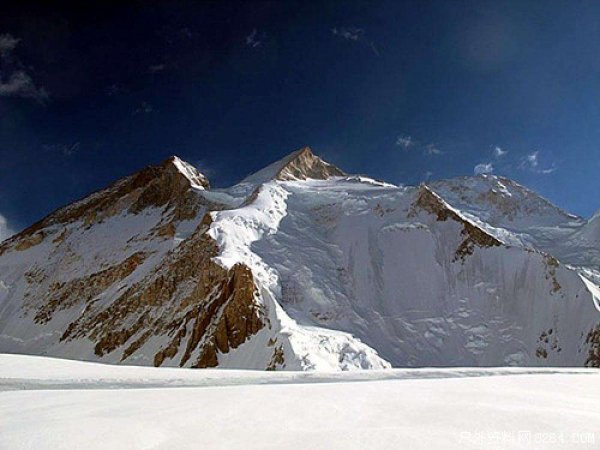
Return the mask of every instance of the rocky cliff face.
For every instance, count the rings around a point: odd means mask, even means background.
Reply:
[[[331,177],[340,177],[346,175],[340,169],[335,166],[324,161],[320,158],[314,155],[312,151],[309,147],[305,147],[272,164],[259,171],[243,180],[242,183],[250,183],[261,184],[272,180],[287,181],[295,181],[312,179],[325,180]]]
[[[0,245],[0,351],[40,354],[107,362],[164,366],[252,368],[274,370],[360,369],[428,365],[598,365],[598,329],[600,325],[600,272],[595,265],[596,240],[577,237],[589,235],[590,224],[562,211],[507,179],[479,177],[438,182],[416,188],[402,188],[361,177],[349,177],[305,147],[227,189],[211,190],[207,178],[191,166],[175,157],[142,170],[53,213]],[[586,251],[578,252],[578,269],[566,264],[573,241]],[[562,247],[549,245],[561,236]]]

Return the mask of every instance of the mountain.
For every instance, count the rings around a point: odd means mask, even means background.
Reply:
[[[587,221],[569,214],[519,184],[501,177],[481,176],[434,182],[415,187],[399,187],[364,177],[350,176],[303,148],[228,188],[211,190],[207,178],[190,165],[175,157],[140,171],[55,212],[0,245],[0,352],[23,353],[138,365],[304,370],[342,370],[421,366],[600,366],[600,263],[595,218]]]
[[[294,181],[312,179],[327,179],[330,177],[346,175],[340,169],[324,161],[320,158],[314,155],[309,147],[305,147],[290,154],[284,158],[245,178],[241,183],[261,184],[266,182],[275,180],[284,181]]]

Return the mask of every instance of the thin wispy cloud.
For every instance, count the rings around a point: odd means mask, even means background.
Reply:
[[[543,174],[548,174],[552,173],[557,170],[555,163],[550,166],[543,166],[540,164],[539,151],[535,151],[528,154],[521,160],[519,167],[522,169],[527,170],[534,173]]]
[[[494,156],[496,158],[501,158],[505,156],[508,152],[509,151],[505,150],[498,146],[495,146],[493,150]]]
[[[134,114],[148,114],[153,112],[154,110],[153,106],[149,103],[145,101],[144,101],[134,110]]]
[[[343,27],[339,28],[333,28],[331,32],[335,35],[340,36],[345,39],[354,41],[358,41],[364,38],[364,30],[360,28],[352,27]]]
[[[481,163],[477,164],[474,168],[474,174],[476,175],[489,174],[493,173],[494,169],[494,167],[492,163],[488,162],[489,163]]]
[[[444,153],[434,144],[432,143],[425,146],[424,150],[424,154],[429,155],[438,156],[436,155],[441,155]]]
[[[539,151],[536,151],[532,153],[527,155],[526,156],[524,160],[530,168],[537,168],[539,164],[539,160],[538,159],[539,155]]]
[[[402,135],[398,137],[396,141],[396,145],[400,146],[406,149],[407,149],[411,147],[416,144],[415,143],[414,139],[410,136],[402,136]]]
[[[177,33],[180,39],[190,39],[193,37],[193,33],[189,28],[185,27],[179,30],[178,33]]]
[[[75,142],[74,144],[62,146],[64,147],[61,150],[62,155],[66,157],[68,157],[72,156],[78,152],[80,147],[80,142]]]
[[[370,48],[376,56],[380,56],[380,52],[374,42],[366,37],[365,29],[357,27],[334,27],[331,31],[333,35],[346,40],[357,43],[360,43]]]
[[[10,55],[10,54],[16,47],[20,41],[20,39],[18,39],[9,34],[0,35],[0,57],[6,57]]]
[[[49,99],[49,93],[42,87],[38,87],[34,82],[32,78],[26,71],[24,66],[18,58],[13,55],[13,52],[21,40],[9,34],[4,34],[0,36],[0,97],[16,97],[32,99],[37,101],[43,103]]]
[[[170,27],[166,27],[168,28],[163,29],[161,33],[165,40],[168,44],[175,45],[183,43],[191,40],[194,36],[194,32],[187,27],[175,29]]]
[[[552,167],[544,169],[541,169],[537,171],[537,173],[544,174],[550,174],[556,171],[557,170],[556,166],[552,166]]]
[[[148,68],[148,72],[152,74],[164,71],[166,67],[166,65],[161,63],[161,64],[150,65]]]
[[[106,95],[110,97],[117,96],[128,92],[128,89],[121,85],[117,83],[114,83],[106,88]]]
[[[244,39],[245,44],[246,46],[251,48],[255,48],[261,45],[267,35],[264,33],[259,33],[259,32],[255,27]]]
[[[411,150],[420,151],[423,155],[430,156],[439,156],[445,153],[434,143],[425,144],[415,139],[409,135],[400,135],[396,138],[395,145],[407,151]]]
[[[79,141],[70,143],[46,144],[42,146],[45,151],[56,153],[64,157],[70,157],[74,155],[79,152],[80,146],[80,142]]]
[[[9,97],[17,97],[33,99],[42,103],[50,97],[44,88],[37,87],[30,76],[25,71],[17,71],[10,74],[6,80],[0,81],[0,96]],[[2,77],[2,73],[0,73],[0,77]]]

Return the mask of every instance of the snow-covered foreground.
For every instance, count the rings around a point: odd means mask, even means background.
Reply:
[[[600,371],[589,369],[408,369],[339,373],[276,373],[244,371],[174,369],[114,366],[17,355],[0,355],[0,449],[86,448],[176,449],[219,448],[345,448],[570,448],[600,448]]]

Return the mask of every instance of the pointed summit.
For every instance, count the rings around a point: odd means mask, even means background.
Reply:
[[[120,179],[108,186],[66,206],[58,209],[39,221],[14,236],[10,241],[16,242],[23,238],[28,238],[43,229],[58,224],[63,225],[74,222],[80,221],[87,226],[126,211],[136,214],[149,207],[164,207],[173,211],[178,220],[193,218],[199,206],[196,200],[197,196],[194,190],[204,190],[209,188],[208,179],[195,168],[176,156],[171,156],[160,164],[146,167],[131,175]]]
[[[290,154],[278,161],[245,178],[242,182],[249,183],[263,183],[271,180],[290,181],[294,181],[312,179],[324,180],[334,176],[343,176],[346,174],[335,166],[326,162],[317,156],[315,156],[309,147],[305,147]]]
[[[183,175],[190,183],[192,187],[199,189],[209,189],[210,187],[209,181],[205,175],[198,171],[195,167],[181,159],[175,155],[173,155],[160,164],[161,167],[169,171],[170,170],[175,169],[177,173]]]

